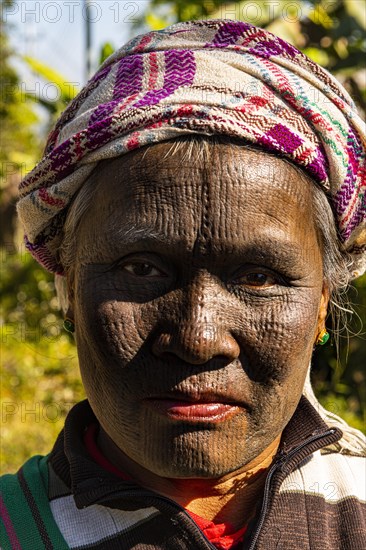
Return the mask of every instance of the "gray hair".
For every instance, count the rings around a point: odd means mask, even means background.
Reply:
[[[347,313],[351,312],[345,298],[345,294],[351,279],[351,268],[352,261],[341,245],[339,240],[332,210],[327,194],[301,169],[283,157],[284,162],[290,163],[312,187],[313,193],[313,216],[321,243],[323,255],[323,270],[324,284],[328,287],[330,295],[329,312],[333,320],[333,328],[337,352],[339,345],[339,335],[342,331],[347,330]],[[91,204],[99,184],[97,168],[90,176],[74,199],[69,209],[63,231],[62,242],[59,253],[59,259],[63,266],[67,277],[72,277],[75,257],[75,249],[78,225]],[[366,456],[366,437],[358,430],[351,427],[337,415],[323,408],[317,399],[313,391],[310,379],[311,364],[308,370],[303,392],[329,427],[339,427],[343,431],[343,436],[340,441],[325,448],[322,452],[338,452],[358,456]],[[160,162],[182,151],[183,156],[182,161],[187,161],[191,163],[209,162],[215,152],[213,146],[224,143],[232,147],[242,147],[246,149],[261,151],[258,147],[226,137],[218,136],[203,136],[187,135],[175,139]],[[56,276],[55,284],[61,307],[65,313],[68,308],[68,297],[65,277]],[[144,155],[148,153],[150,146],[145,148]]]

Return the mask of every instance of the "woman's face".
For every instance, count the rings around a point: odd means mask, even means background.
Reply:
[[[78,234],[74,276],[69,282],[74,297],[70,307],[75,319],[77,344],[82,376],[91,406],[105,431],[125,455],[149,471],[164,477],[219,477],[245,466],[271,444],[287,424],[299,401],[317,332],[323,326],[327,299],[323,286],[322,259],[312,215],[312,183],[291,165],[265,153],[222,144],[213,146],[212,158],[207,162],[185,160],[183,151],[164,157],[172,145],[162,143],[101,164],[96,175],[99,185],[90,207],[82,219]]]

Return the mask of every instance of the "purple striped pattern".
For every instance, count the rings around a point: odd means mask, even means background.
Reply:
[[[327,177],[328,165],[327,158],[322,148],[318,147],[315,152],[314,158],[308,163],[306,167],[308,172],[313,175],[316,181],[325,181]]]
[[[296,135],[292,132],[287,127],[282,124],[277,124],[267,131],[259,141],[259,143],[269,149],[275,150],[275,151],[279,149],[287,153],[293,153],[304,141],[303,139]]]
[[[278,56],[283,55],[292,58],[296,57],[298,54],[298,50],[283,40],[279,38],[275,41],[271,40],[265,40],[257,43],[254,47],[249,49],[248,52],[254,55],[259,55],[265,58],[269,58],[273,56]]]
[[[187,51],[172,50],[170,51],[164,52],[165,70],[164,79],[164,84],[162,88],[158,90],[151,90],[139,101],[133,106],[136,108],[140,108],[145,106],[154,105],[160,102],[172,94],[180,87],[187,86],[193,83],[195,72],[195,58],[193,52]]]
[[[100,105],[95,109],[89,120],[89,126],[93,126],[97,122],[104,119],[110,115],[119,104],[123,100],[140,92],[141,91],[143,74],[143,60],[142,55],[136,54],[132,56],[124,58],[118,63],[118,68],[113,91],[113,97],[111,101]]]
[[[219,47],[223,48],[236,43],[239,38],[242,38],[245,33],[253,27],[249,24],[244,22],[238,21],[228,21],[221,24],[211,43],[210,41],[205,47],[212,46]]]
[[[353,195],[357,174],[360,168],[360,161],[362,157],[362,146],[358,137],[351,127],[349,129],[347,140],[347,148],[348,162],[347,173],[344,181],[334,198],[334,203],[338,214],[341,215],[345,212],[348,205]]]
[[[361,198],[361,202],[358,208],[354,213],[344,231],[342,235],[344,242],[348,239],[354,229],[360,226],[365,222],[366,218],[366,195],[364,190]],[[365,244],[361,244],[361,246],[365,251],[366,247]]]
[[[89,81],[87,85],[70,104],[62,114],[55,127],[54,131],[50,135],[47,141],[47,144],[45,148],[45,154],[49,153],[56,147],[59,134],[59,129],[63,127],[67,122],[73,118],[78,110],[85,100],[89,97],[91,93],[95,91],[100,83],[104,82],[113,66],[109,65],[98,71]]]

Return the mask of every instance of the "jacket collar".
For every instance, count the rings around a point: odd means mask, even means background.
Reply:
[[[90,424],[98,422],[87,400],[79,403],[73,407],[66,418],[65,425],[58,438],[50,455],[50,462],[54,471],[71,490],[74,496],[76,504],[80,508],[103,501],[114,494],[141,488],[132,482],[122,480],[99,466],[90,456],[83,442],[85,431]],[[277,458],[281,462],[286,463],[286,475],[315,451],[339,440],[342,436],[342,431],[335,429],[329,430],[329,428],[306,398],[302,396],[297,408],[283,432]]]

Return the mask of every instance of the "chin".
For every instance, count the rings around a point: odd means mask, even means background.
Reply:
[[[246,446],[243,438],[240,445],[233,445],[231,440],[227,437],[217,437],[218,434],[213,433],[208,430],[200,431],[181,434],[169,439],[164,437],[165,442],[170,441],[170,445],[165,443],[164,447],[151,445],[151,440],[146,442],[145,447],[137,457],[138,462],[147,469],[162,477],[173,478],[198,478],[205,479],[222,477],[244,467],[260,453],[262,449]],[[144,465],[141,461],[142,456],[144,460]]]
[[[149,467],[154,474],[165,478],[186,480],[193,479],[216,479],[221,478],[231,473],[240,469],[242,465],[237,465],[230,467],[226,464],[217,463],[217,462],[209,457],[206,457],[206,459],[201,461],[191,460],[183,464],[182,461],[166,464],[158,463],[160,464],[149,465]]]

